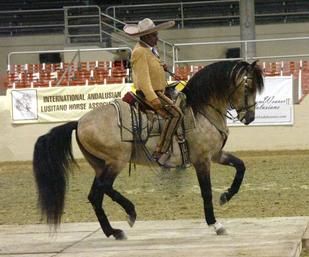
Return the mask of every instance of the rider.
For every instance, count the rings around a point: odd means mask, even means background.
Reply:
[[[164,29],[174,26],[175,22],[173,21],[166,22],[156,25],[154,23],[151,19],[146,18],[135,24],[126,24],[123,29],[125,33],[131,36],[137,36],[140,38],[132,52],[131,61],[133,76],[133,81],[137,90],[137,94],[142,95],[145,102],[152,107],[153,110],[165,119],[165,123],[154,153],[153,152],[153,157],[159,165],[166,167],[175,167],[167,162],[170,156],[169,149],[174,135],[183,117],[183,113],[179,107],[175,105],[173,101],[164,94],[165,88],[167,84],[164,71],[167,71],[167,65],[160,62],[158,51],[155,47],[158,40],[158,31]]]

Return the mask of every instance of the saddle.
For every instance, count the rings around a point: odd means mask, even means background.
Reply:
[[[121,139],[124,142],[132,142],[132,143],[145,145],[150,137],[156,137],[160,136],[163,125],[165,121],[160,116],[150,109],[144,101],[138,96],[131,92],[129,92],[121,99],[117,99],[111,102],[117,111],[118,125],[120,129]],[[182,167],[186,167],[190,166],[189,152],[185,137],[186,133],[195,128],[195,119],[191,107],[182,106],[182,110],[184,114],[184,118],[176,133],[176,137],[182,157]],[[174,88],[168,88],[170,97],[177,98],[177,92],[172,92]],[[152,154],[146,153],[149,157]],[[174,149],[170,149],[172,153]],[[177,105],[177,99],[175,99],[176,103]]]

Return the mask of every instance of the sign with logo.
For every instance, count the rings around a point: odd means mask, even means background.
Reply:
[[[128,84],[111,84],[109,85],[86,86],[58,87],[23,89],[9,90],[7,94],[10,98],[12,121],[14,123],[27,123],[50,122],[61,122],[75,120],[79,119],[85,113],[101,105],[107,104],[114,99],[122,98],[129,88]]]
[[[12,108],[12,118],[13,122],[16,121],[22,120],[29,121],[35,121],[35,123],[38,119],[37,96],[37,91],[34,89],[25,89],[23,90],[12,90],[11,92]]]
[[[265,77],[264,79],[265,87],[262,93],[257,95],[256,101],[255,120],[249,125],[292,125],[294,121],[293,91],[293,81],[292,76],[278,76],[274,77]],[[233,121],[228,119],[227,121],[228,125],[243,125],[238,121]],[[237,115],[235,110],[231,112],[235,118]]]
[[[16,89],[7,90],[11,107],[12,122],[18,124],[29,123],[52,122],[62,122],[75,120],[79,119],[82,115],[101,105],[107,104],[114,99],[118,99],[123,97],[125,93],[131,89],[132,84],[109,84],[105,85],[85,86],[58,87],[38,88]],[[255,121],[249,125],[292,125],[294,116],[293,111],[292,76],[282,76],[278,77],[264,77],[265,89],[261,94],[257,95],[256,103]],[[227,119],[228,126],[239,126],[243,124],[238,121],[234,121]],[[234,117],[238,116],[234,110],[230,112]]]

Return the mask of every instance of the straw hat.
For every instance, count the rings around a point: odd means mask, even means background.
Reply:
[[[170,21],[158,24],[159,25],[155,25],[153,21],[151,19],[147,18],[144,19],[138,22],[138,24],[126,24],[123,29],[125,33],[131,36],[142,36],[153,33],[153,32],[169,28],[174,26],[175,24],[175,22],[174,21]]]

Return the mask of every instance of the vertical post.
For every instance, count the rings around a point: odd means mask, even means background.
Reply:
[[[100,19],[102,19],[101,15],[101,11],[100,7],[97,6],[99,18],[99,28],[100,38],[99,36],[100,40],[100,42],[101,44],[103,40],[102,39],[102,20]]]
[[[77,52],[78,60],[78,65],[80,65],[81,59],[81,53],[79,48]]]
[[[184,27],[184,15],[183,4],[181,1],[180,5],[181,9],[181,18],[182,30]]]
[[[241,57],[247,59],[251,59],[256,56],[256,43],[251,41],[252,39],[253,41],[256,39],[255,24],[255,0],[240,0],[240,32],[241,40],[243,41],[248,40],[251,42],[247,42],[247,45],[243,43],[242,42],[241,49]]]
[[[115,32],[116,23],[116,19],[115,21],[116,17],[116,8],[117,7],[113,6],[113,18],[114,16],[113,22],[114,30]]]
[[[244,43],[244,55],[242,55],[242,58],[244,58],[246,62],[247,60],[248,62],[248,43],[246,40]]]
[[[173,57],[172,64],[172,69],[174,73],[175,61],[175,47],[173,44],[172,49],[172,59]]]
[[[69,33],[68,26],[68,8],[66,7],[64,7],[64,31],[65,39],[65,43],[68,44],[70,43]]]

